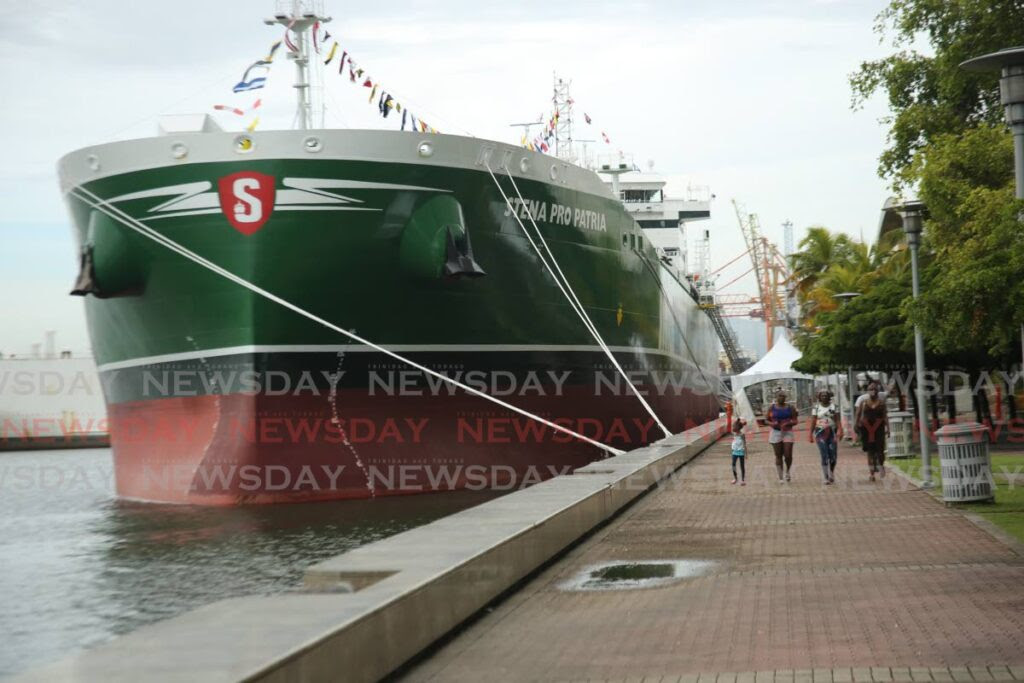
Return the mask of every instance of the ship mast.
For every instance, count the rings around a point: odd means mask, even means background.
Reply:
[[[553,101],[556,119],[555,130],[555,154],[558,158],[575,163],[576,157],[572,139],[572,113],[573,101],[570,95],[570,89],[571,81],[567,81],[554,74]]]
[[[293,87],[296,89],[297,101],[296,119],[298,128],[305,130],[313,127],[313,103],[309,76],[311,29],[318,22],[322,24],[331,21],[331,17],[324,15],[322,1],[318,0],[278,0],[275,15],[263,22],[269,25],[278,24],[285,26],[294,36],[295,51],[290,49],[287,56],[296,63],[296,79]]]

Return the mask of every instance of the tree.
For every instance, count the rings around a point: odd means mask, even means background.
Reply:
[[[790,265],[795,288],[798,293],[806,294],[815,287],[819,279],[833,263],[844,260],[848,251],[849,241],[845,234],[833,235],[825,226],[813,226],[808,229],[807,235],[799,242],[798,251],[790,256]]]
[[[797,341],[804,354],[795,368],[808,373],[824,372],[849,366],[872,368],[881,367],[909,367],[913,362],[913,334],[900,310],[903,303],[911,294],[909,272],[902,272],[900,276],[881,279],[864,289],[863,294],[833,311],[819,314],[816,335],[806,334]],[[847,270],[845,266],[838,267]]]
[[[882,59],[863,62],[859,70],[849,77],[853,92],[852,104],[855,109],[880,90],[886,94],[892,114],[885,121],[890,124],[888,143],[879,160],[879,175],[892,181],[896,190],[913,185],[921,168],[914,165],[915,154],[943,134],[957,134],[980,124],[998,125],[1002,117],[998,88],[998,74],[965,72],[958,68],[959,63],[969,58],[1008,47],[1024,44],[1024,3],[1019,0],[892,0],[876,21],[876,33],[890,35],[897,52]],[[927,55],[918,51],[913,45],[925,36],[933,54]]]
[[[875,277],[874,271],[883,260],[885,254],[841,233],[833,233],[823,226],[812,226],[799,244],[800,250],[790,256],[794,286],[806,325],[810,328],[817,328],[817,316],[837,309],[836,294],[852,292],[863,293],[870,287]]]
[[[1013,145],[1002,126],[980,125],[959,135],[940,135],[920,152],[915,172],[920,178],[920,195],[928,207],[927,236],[937,266],[927,279],[920,302],[906,305],[906,312],[929,331],[929,346],[939,353],[989,357],[991,366],[1017,357],[1020,326],[1024,319],[1024,231],[1018,219],[1022,208],[1013,198]]]
[[[866,62],[850,78],[855,109],[876,93],[886,93],[891,112],[887,145],[879,160],[879,176],[890,180],[896,192],[916,193],[929,209],[921,255],[923,275],[922,297],[917,303],[907,298],[897,306],[902,316],[925,327],[930,365],[938,361],[976,369],[1008,361],[1024,317],[1024,231],[1019,221],[1022,207],[1013,199],[1011,138],[1002,121],[1003,111],[999,101],[998,74],[966,72],[958,67],[966,59],[1024,43],[1024,0],[892,0],[876,21],[876,31],[891,38],[897,52],[885,58]],[[876,267],[874,275],[878,282],[905,275],[906,260],[892,256]],[[885,346],[896,340],[883,334],[874,341]]]

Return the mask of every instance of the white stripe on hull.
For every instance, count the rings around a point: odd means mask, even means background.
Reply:
[[[101,364],[96,367],[101,372],[105,372],[133,367],[244,354],[265,353],[336,353],[375,352],[372,347],[356,344],[333,344],[329,345],[246,345],[150,356]],[[405,345],[386,345],[389,350],[398,352],[588,352],[605,355],[598,345],[560,345],[504,344],[482,345],[469,344]],[[641,353],[671,358],[688,366],[694,366],[693,361],[660,349],[609,346],[612,351],[618,353]]]

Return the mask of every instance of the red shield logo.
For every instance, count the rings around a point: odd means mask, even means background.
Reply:
[[[242,171],[218,179],[218,189],[220,206],[232,227],[246,235],[251,235],[260,229],[268,220],[273,209],[275,197],[275,181],[273,176],[251,171]]]

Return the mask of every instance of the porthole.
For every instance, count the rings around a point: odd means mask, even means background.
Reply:
[[[418,146],[417,149],[419,156],[426,158],[431,157],[434,152],[434,148],[432,143],[428,141],[421,141]]]
[[[558,168],[556,165],[552,165],[550,171],[550,176],[551,180],[557,180],[558,176]]]
[[[527,173],[529,170],[529,162],[527,157],[522,157],[519,164],[520,171],[523,173]]]
[[[239,135],[234,140],[234,148],[237,153],[245,154],[251,152],[254,148],[254,143],[251,137],[247,135]]]
[[[89,168],[93,171],[99,171],[101,166],[98,158],[95,154],[91,154],[86,157],[86,163]]]
[[[187,156],[188,152],[188,148],[184,143],[180,142],[174,142],[171,147],[171,153],[173,158],[178,160],[183,159]]]
[[[303,139],[303,147],[306,152],[313,153],[319,153],[323,148],[323,143],[317,136],[309,136]]]

